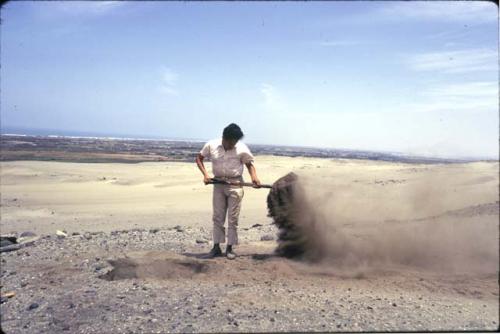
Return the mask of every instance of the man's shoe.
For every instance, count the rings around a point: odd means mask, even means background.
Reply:
[[[233,252],[235,251],[230,250],[228,251],[226,251],[226,257],[231,260],[233,260],[238,256]]]
[[[202,257],[205,259],[211,259],[213,258],[222,256],[222,252],[220,248],[221,247],[214,247],[210,250],[211,251]]]

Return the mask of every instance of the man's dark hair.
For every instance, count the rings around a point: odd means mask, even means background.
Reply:
[[[232,123],[223,129],[223,137],[224,139],[235,140],[240,140],[244,135],[241,129],[237,124],[233,123]]]

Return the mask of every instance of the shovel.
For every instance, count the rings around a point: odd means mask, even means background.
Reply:
[[[260,186],[256,186],[252,183],[242,182],[232,182],[225,180],[215,178],[211,178],[208,184],[223,184],[237,186],[246,186],[256,188],[267,188],[271,189],[272,187],[272,185],[261,184]]]

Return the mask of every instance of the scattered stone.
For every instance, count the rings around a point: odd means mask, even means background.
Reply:
[[[160,231],[160,229],[158,228],[153,228],[149,230],[149,233],[153,233],[154,234]]]
[[[4,294],[2,294],[2,297],[9,298],[11,298],[15,296],[16,294],[16,293],[12,291],[13,292],[8,292]]]
[[[68,236],[66,231],[58,230],[57,229],[56,234],[59,238],[64,238]]]
[[[22,248],[23,246],[23,244],[11,244],[6,246],[0,247],[0,253],[4,252],[8,252],[18,250]]]
[[[179,225],[177,225],[173,228],[178,232],[183,232],[185,231],[183,227]]]
[[[208,241],[203,239],[196,239],[196,243],[200,244],[204,244],[209,242]]]
[[[81,234],[78,232],[74,232],[73,231],[72,236],[78,236]]]
[[[2,238],[1,240],[0,238],[0,247],[4,247],[14,245],[15,243],[10,240]]]
[[[35,302],[35,303],[30,304],[28,308],[28,310],[32,310],[38,308],[39,306],[39,304]]]
[[[396,303],[392,303],[392,306],[396,307],[398,305]]]
[[[263,226],[262,224],[257,223],[253,225],[252,224],[251,228],[255,228]]]
[[[269,234],[267,234],[262,236],[261,237],[261,241],[269,241],[274,240],[274,236]]]
[[[24,238],[33,237],[37,236],[36,233],[35,233],[31,231],[25,231],[20,234],[20,238]]]

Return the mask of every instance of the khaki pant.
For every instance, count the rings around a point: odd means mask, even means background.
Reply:
[[[215,184],[213,192],[213,243],[225,243],[225,229],[224,225],[227,214],[228,226],[228,231],[227,235],[228,241],[228,245],[238,245],[238,240],[237,229],[241,203],[244,193],[243,189],[244,188],[221,184]]]

